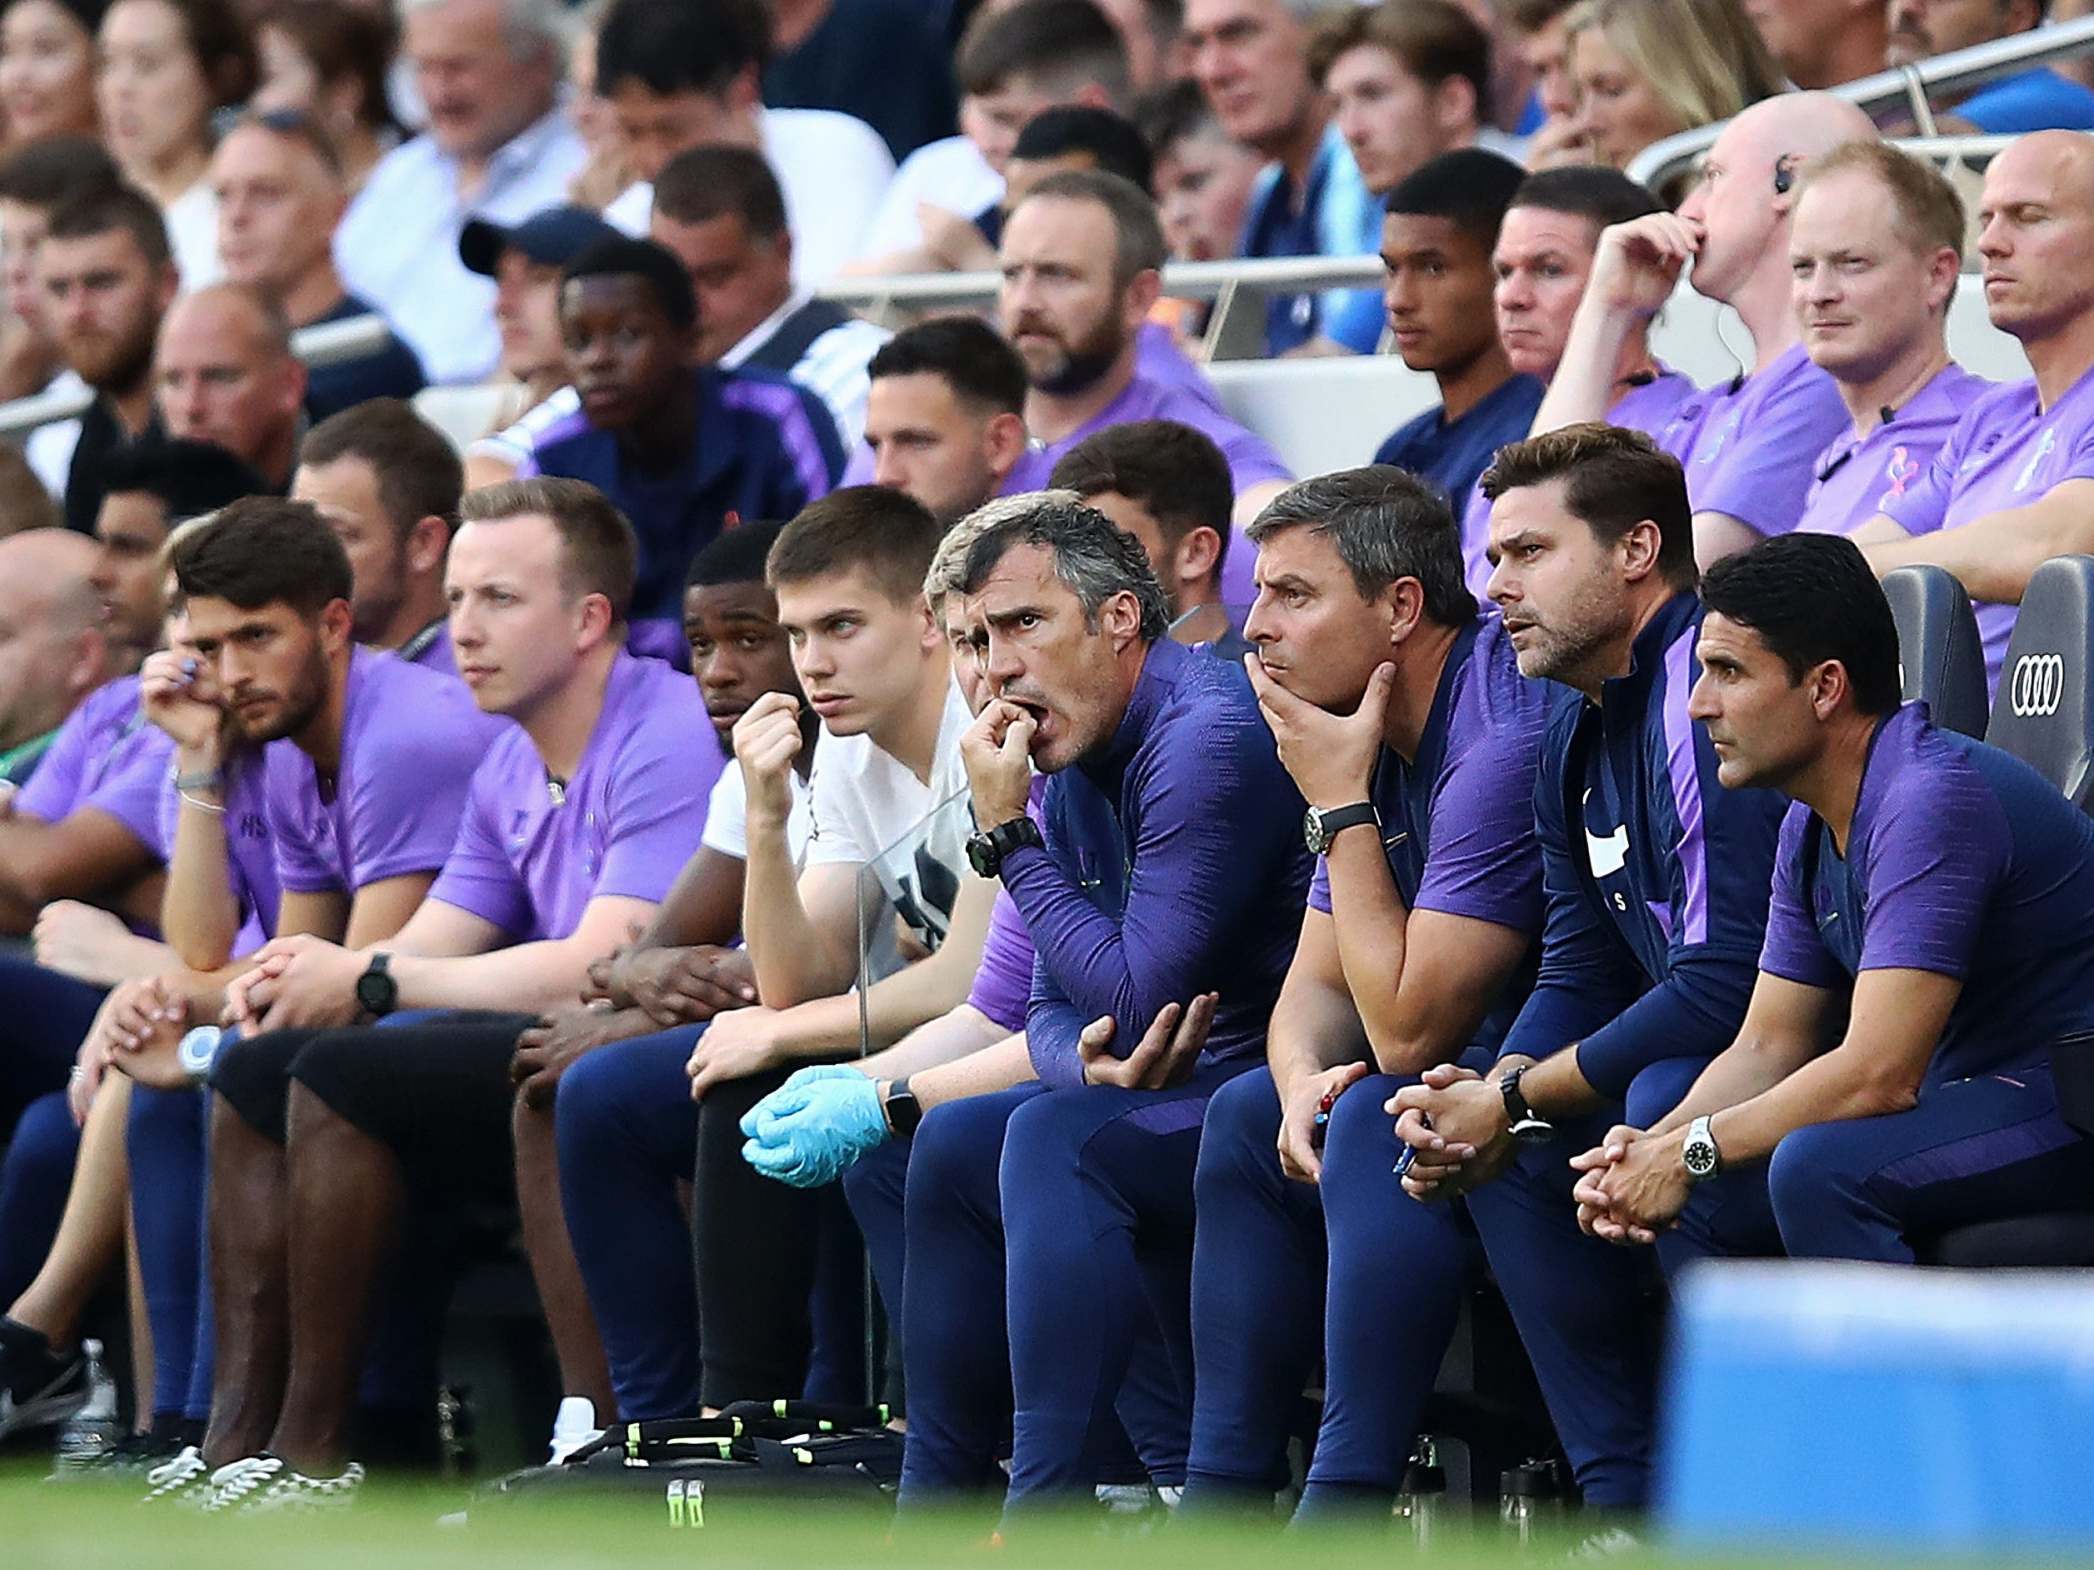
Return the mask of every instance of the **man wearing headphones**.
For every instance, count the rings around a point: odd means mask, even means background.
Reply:
[[[1819,93],[1791,93],[1757,104],[1735,118],[1708,153],[1695,185],[1677,212],[1652,214],[1606,230],[1560,366],[1533,426],[1536,433],[1600,418],[1620,392],[1612,385],[1623,341],[1665,306],[1690,260],[1694,291],[1736,311],[1752,340],[1751,357],[1737,376],[1687,400],[1656,440],[1686,468],[1698,562],[1703,566],[1797,524],[1814,471],[1813,460],[1847,425],[1848,417],[1831,377],[1808,360],[1790,299],[1789,229],[1795,183],[1804,163],[1846,142],[1878,138],[1867,116],[1849,102]]]

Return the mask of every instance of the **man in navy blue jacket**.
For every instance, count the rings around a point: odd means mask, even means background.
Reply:
[[[843,454],[832,417],[814,394],[788,381],[759,373],[690,368],[697,322],[694,290],[680,263],[654,243],[623,238],[599,240],[574,259],[563,274],[559,315],[580,410],[539,432],[517,475],[545,474],[587,481],[608,496],[633,525],[640,551],[627,646],[687,668],[690,658],[681,623],[684,571],[698,549],[736,522],[786,520],[833,488],[843,469]]]
[[[1611,1122],[1649,1128],[1735,1035],[1751,992],[1764,928],[1782,800],[1774,791],[1721,789],[1712,745],[1687,715],[1702,610],[1693,592],[1692,516],[1680,465],[1638,432],[1579,424],[1504,448],[1482,483],[1492,503],[1490,588],[1525,675],[1564,686],[1544,735],[1534,801],[1546,903],[1540,976],[1489,1075],[1442,1067],[1388,1103],[1416,1157],[1404,1185],[1418,1199],[1467,1198],[1589,1507],[1635,1509],[1646,1497],[1656,1345],[1639,1303],[1649,1284],[1634,1255],[1607,1255],[1577,1229],[1568,1159],[1591,1147]],[[1668,1267],[1720,1248],[1751,1205],[1738,1184],[1708,1183],[1660,1250]]]
[[[923,1270],[938,1274],[953,1321],[932,1329],[912,1321],[905,1347],[912,1416],[903,1496],[992,1482],[1000,1418],[992,1379],[962,1389],[941,1362],[999,1339],[1006,1278],[1013,1415],[1010,1505],[1087,1493],[1109,1464],[1123,1385],[1137,1409],[1126,1418],[1151,1477],[1169,1484],[1182,1475],[1188,1395],[1175,1372],[1190,1368],[1185,1308],[1192,1232],[1193,1171],[1207,1096],[1260,1058],[1266,1022],[1292,957],[1310,867],[1299,832],[1303,809],[1240,672],[1168,639],[1165,596],[1139,542],[1064,492],[1010,511],[974,542],[947,614],[980,664],[990,700],[962,743],[978,832],[968,851],[977,871],[1001,878],[1036,945],[1026,1036],[1040,1085],[938,1108],[922,1122],[917,1159],[954,1147],[927,1169],[1001,1167],[996,1212],[957,1229],[928,1212],[967,1201],[965,1184],[909,1183],[910,1303]],[[1026,813],[1033,768],[1050,776],[1037,821]]]

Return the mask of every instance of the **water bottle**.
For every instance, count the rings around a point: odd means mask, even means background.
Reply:
[[[1524,1548],[1554,1529],[1560,1521],[1566,1504],[1559,1465],[1552,1459],[1536,1459],[1501,1473],[1500,1521],[1515,1543]]]
[[[124,1436],[118,1413],[118,1390],[103,1361],[103,1343],[91,1338],[84,1343],[87,1394],[82,1407],[61,1426],[56,1441],[56,1468],[61,1472],[95,1466]]]
[[[1428,1436],[1421,1436],[1415,1453],[1407,1466],[1396,1504],[1396,1518],[1408,1526],[1417,1546],[1422,1549],[1434,1546],[1438,1534],[1441,1513],[1446,1503],[1447,1482],[1444,1468],[1438,1462],[1435,1440]]]

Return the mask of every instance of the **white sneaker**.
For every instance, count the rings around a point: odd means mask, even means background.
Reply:
[[[194,1508],[208,1500],[211,1471],[196,1445],[184,1447],[171,1459],[149,1470],[146,1476],[150,1491],[140,1500],[142,1504],[175,1503]]]
[[[578,1450],[602,1437],[604,1430],[597,1426],[594,1405],[588,1397],[568,1396],[563,1398],[558,1409],[549,1447],[548,1466],[560,1466]]]
[[[227,1464],[211,1474],[211,1496],[202,1507],[206,1513],[268,1514],[273,1513],[299,1513],[346,1508],[365,1477],[364,1467],[351,1461],[336,1478],[317,1478],[294,1470],[280,1457],[264,1454]]]

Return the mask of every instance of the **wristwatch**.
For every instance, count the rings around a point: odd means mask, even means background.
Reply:
[[[1323,855],[1337,834],[1345,829],[1366,824],[1379,825],[1378,812],[1373,803],[1365,801],[1327,810],[1309,807],[1304,822],[1304,839],[1311,855]]]
[[[356,1001],[370,1015],[382,1017],[393,1011],[397,1004],[397,983],[389,973],[390,953],[378,952],[372,955],[367,969],[357,980],[355,990]]]
[[[1021,815],[986,831],[977,831],[966,843],[967,858],[974,871],[983,878],[997,878],[1005,858],[1022,846],[1043,847],[1043,841],[1037,824],[1029,816]]]
[[[1682,1149],[1682,1160],[1690,1182],[1698,1184],[1719,1173],[1721,1163],[1720,1153],[1713,1137],[1711,1116],[1700,1116],[1690,1122]]]
[[[922,1119],[922,1109],[909,1085],[908,1077],[904,1076],[888,1083],[881,1105],[889,1129],[897,1138],[908,1139],[912,1137]]]
[[[201,1084],[208,1076],[221,1046],[225,1032],[216,1025],[200,1025],[183,1034],[177,1046],[177,1064],[192,1084]]]
[[[1520,1081],[1529,1066],[1523,1064],[1504,1076],[1500,1082],[1499,1087],[1507,1116],[1510,1136],[1523,1143],[1538,1143],[1552,1138],[1555,1133],[1554,1125],[1534,1112],[1520,1088]]]

